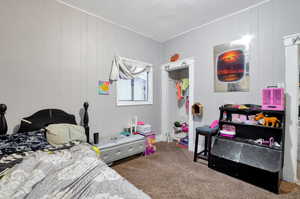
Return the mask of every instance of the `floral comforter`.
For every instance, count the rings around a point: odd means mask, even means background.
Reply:
[[[95,199],[149,199],[150,197],[131,184],[98,158],[95,152],[91,150],[91,146],[87,144],[80,144],[69,149],[53,152],[46,152],[38,151],[25,158],[22,163],[18,164],[7,173],[0,181],[0,199],[5,198],[15,199],[19,198],[38,199],[58,198],[74,199],[78,198]]]

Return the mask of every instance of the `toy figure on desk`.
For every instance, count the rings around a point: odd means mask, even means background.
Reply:
[[[256,115],[255,119],[256,121],[263,120],[262,125],[265,126],[270,126],[271,123],[271,127],[279,127],[280,122],[281,121],[276,118],[278,117],[267,117],[262,113],[260,113]]]

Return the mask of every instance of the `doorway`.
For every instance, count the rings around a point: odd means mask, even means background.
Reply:
[[[194,103],[194,58],[189,58],[173,62],[167,63],[162,65],[161,72],[162,83],[161,92],[162,101],[161,102],[161,118],[162,134],[163,140],[168,141],[179,140],[180,136],[174,132],[174,124],[176,121],[181,122],[186,122],[188,125],[188,150],[192,151],[194,147],[194,127],[193,116],[191,112],[191,108]],[[183,81],[183,78],[185,82],[188,78],[188,88],[182,95],[182,100],[178,94],[178,81]]]

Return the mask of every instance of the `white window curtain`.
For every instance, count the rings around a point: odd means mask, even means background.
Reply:
[[[137,62],[139,61],[132,60],[118,56],[115,56],[113,61],[110,75],[110,80],[112,81],[116,81],[119,79],[133,79],[138,75],[144,72],[146,72],[150,71],[150,66],[142,62]]]

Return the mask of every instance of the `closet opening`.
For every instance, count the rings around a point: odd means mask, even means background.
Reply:
[[[194,81],[193,77],[194,63],[193,59],[179,60],[181,61],[167,63],[162,66],[162,104],[161,111],[162,133],[164,141],[172,142],[176,142],[178,147],[187,148],[191,151],[193,150],[194,131],[194,127],[193,118],[191,111],[191,107],[194,102],[193,91],[194,93]]]

